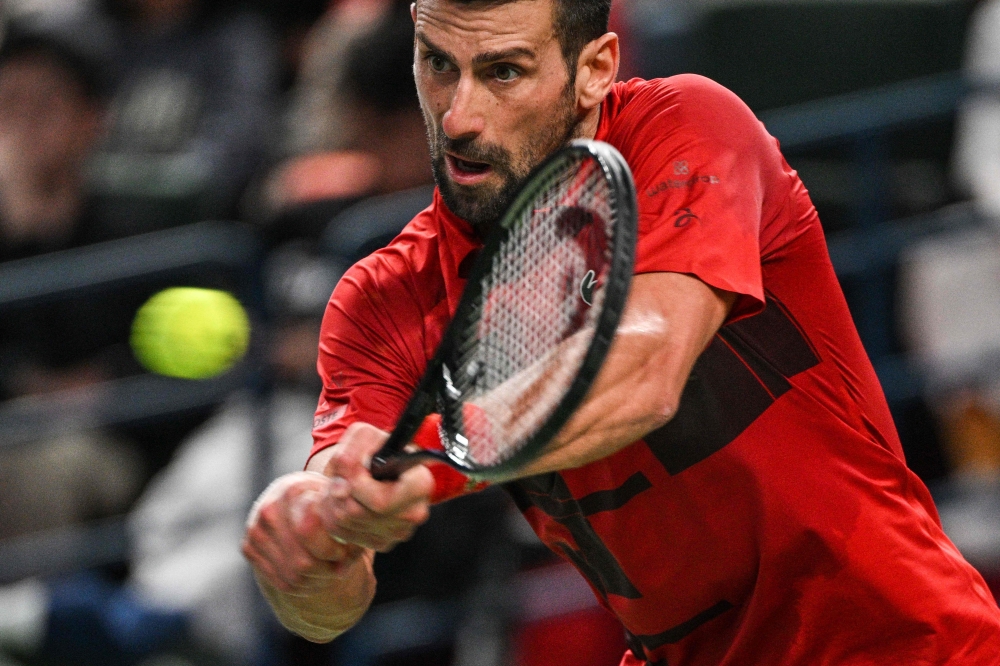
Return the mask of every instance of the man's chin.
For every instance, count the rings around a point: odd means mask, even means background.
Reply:
[[[492,225],[503,212],[497,200],[498,194],[494,188],[489,188],[482,185],[472,186],[461,186],[449,181],[445,183],[438,183],[442,196],[449,209],[459,217],[468,222],[479,231],[483,232]]]
[[[504,212],[519,187],[519,183],[513,178],[506,177],[499,171],[494,170],[488,177],[474,184],[460,184],[450,177],[442,161],[431,163],[434,175],[445,203],[452,212],[472,225],[483,237]]]

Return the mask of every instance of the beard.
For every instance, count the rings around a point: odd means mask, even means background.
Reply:
[[[496,144],[487,143],[476,139],[449,139],[439,125],[432,134],[431,119],[427,118],[427,123],[433,174],[443,199],[450,210],[471,224],[481,236],[485,237],[508,208],[533,169],[551,154],[576,137],[581,121],[575,109],[574,86],[567,86],[554,113],[555,119],[529,135],[523,147],[515,152]],[[499,184],[493,182],[470,186],[458,185],[449,178],[445,161],[447,151],[469,161],[489,164],[493,173],[492,181],[499,177]]]

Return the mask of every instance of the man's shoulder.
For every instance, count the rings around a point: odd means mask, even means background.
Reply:
[[[669,77],[649,79],[634,78],[626,81],[620,81],[614,84],[611,94],[626,104],[641,102],[663,102],[678,101],[676,96],[682,96],[685,101],[696,101],[702,98],[738,98],[734,93],[712,79],[696,74],[680,74]]]
[[[387,245],[357,262],[342,276],[332,294],[323,320],[321,346],[327,355],[348,355],[361,365],[367,363],[368,351],[355,356],[358,350],[378,348],[371,354],[379,355],[389,348],[395,350],[391,366],[405,365],[424,354],[426,340],[436,341],[437,329],[443,330],[448,318],[449,257],[453,229],[439,196],[435,195],[434,203],[411,220],[397,237]]]
[[[699,75],[684,74],[667,78],[648,80],[635,79],[616,84],[607,99],[606,115],[602,119],[597,138],[613,145],[625,156],[634,171],[647,166],[655,170],[661,168],[660,157],[684,154],[676,159],[690,160],[700,150],[707,160],[733,153],[762,155],[774,153],[776,146],[764,127],[747,106],[736,94],[712,80]]]
[[[694,74],[680,74],[672,77],[648,80],[636,79],[616,83],[608,97],[608,131],[611,135],[625,131],[631,133],[638,128],[651,125],[674,129],[692,128],[722,130],[719,121],[741,125],[758,123],[753,113],[737,95],[717,82],[703,76]]]
[[[355,285],[366,292],[372,289],[383,290],[397,288],[425,276],[434,276],[436,266],[441,223],[437,199],[433,203],[414,217],[392,241],[358,261],[346,271],[340,282],[346,285]]]

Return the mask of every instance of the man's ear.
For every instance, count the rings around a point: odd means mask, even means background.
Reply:
[[[576,83],[576,96],[582,111],[588,111],[596,107],[604,100],[617,78],[620,61],[619,40],[615,33],[609,32],[586,45],[582,51],[578,60]]]
[[[416,14],[417,8],[416,3],[415,1],[411,3],[410,7],[410,11],[411,17],[415,24],[416,20]]]

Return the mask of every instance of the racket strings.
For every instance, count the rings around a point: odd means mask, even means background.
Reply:
[[[530,207],[521,212],[510,225],[508,236],[492,259],[491,271],[483,278],[477,324],[466,327],[466,337],[456,342],[456,361],[449,372],[454,395],[449,421],[461,423],[462,437],[457,438],[458,454],[475,465],[490,466],[503,462],[518,452],[552,415],[580,371],[603,307],[603,288],[612,259],[613,195],[602,168],[594,158],[574,156],[571,161],[540,185]]]

